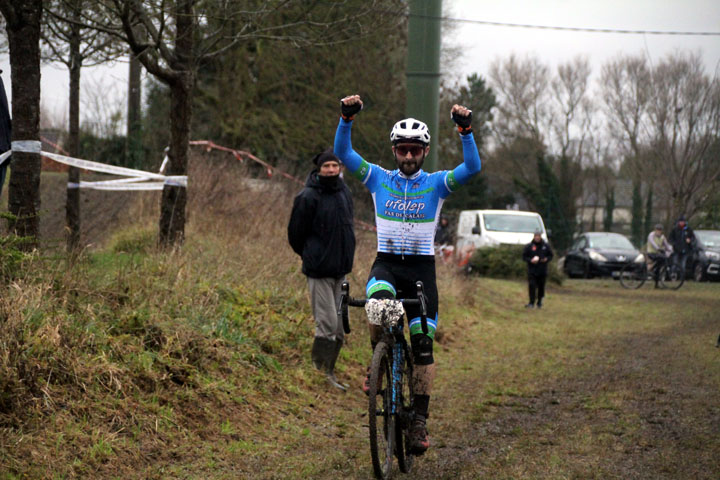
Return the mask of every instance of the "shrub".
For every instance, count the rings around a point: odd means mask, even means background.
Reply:
[[[527,265],[522,259],[523,245],[505,245],[497,247],[487,247],[476,249],[469,262],[469,273],[495,278],[522,279],[526,278],[527,272]],[[562,276],[556,267],[557,263],[551,261],[548,267],[548,279],[558,285],[562,284]]]
[[[110,244],[110,250],[115,253],[146,254],[154,251],[157,244],[157,230],[136,227],[123,230],[111,237]]]
[[[23,246],[32,240],[30,237],[20,237],[13,235],[7,236],[0,236],[0,283],[4,283],[17,278],[21,271],[22,263],[27,259],[33,255],[26,252]]]

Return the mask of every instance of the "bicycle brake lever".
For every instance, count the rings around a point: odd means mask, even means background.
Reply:
[[[343,329],[346,334],[350,333],[348,305],[349,293],[349,282],[343,282],[341,289],[341,293],[340,300],[337,313],[342,319],[343,325]]]
[[[416,284],[417,292],[417,296],[420,302],[421,310],[421,326],[423,334],[428,334],[427,317],[427,311],[426,300],[424,292],[424,286],[422,281],[417,281]]]

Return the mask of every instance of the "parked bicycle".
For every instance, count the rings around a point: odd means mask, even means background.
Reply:
[[[685,272],[677,265],[672,256],[659,255],[653,260],[655,261],[651,272],[648,265],[646,253],[642,262],[631,262],[624,266],[620,272],[619,277],[620,283],[624,288],[633,289],[639,289],[649,279],[657,278],[657,282],[659,287],[668,289],[677,290],[683,285],[685,278]]]
[[[371,458],[375,475],[378,479],[389,479],[392,475],[393,456],[397,459],[400,472],[409,473],[415,456],[410,453],[410,443],[408,431],[414,417],[412,376],[414,366],[410,348],[403,332],[403,323],[404,307],[413,306],[420,306],[422,331],[427,334],[426,301],[422,282],[416,282],[416,298],[398,300],[394,299],[353,299],[349,293],[349,285],[346,281],[342,287],[342,292],[338,312],[342,316],[345,332],[350,333],[348,306],[365,307],[370,323],[382,327],[383,333],[374,350],[370,368],[370,384],[368,414]]]

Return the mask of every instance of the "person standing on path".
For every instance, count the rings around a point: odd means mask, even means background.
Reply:
[[[311,354],[313,366],[324,373],[332,386],[344,391],[348,388],[338,381],[334,372],[335,365],[344,341],[344,332],[341,318],[337,313],[337,306],[345,276],[352,270],[355,246],[353,201],[349,190],[340,175],[341,163],[329,148],[312,159],[316,167],[308,176],[304,189],[295,197],[288,227],[288,239],[292,248],[302,259],[302,271],[307,277],[316,329]]]
[[[547,264],[553,257],[553,253],[548,243],[543,240],[541,230],[535,230],[533,240],[524,247],[522,258],[528,265],[528,280],[529,302],[525,308],[535,308],[535,303],[537,298],[537,308],[542,308],[545,294],[545,287],[547,275]]]

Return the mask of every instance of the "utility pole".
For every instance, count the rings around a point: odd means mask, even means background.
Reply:
[[[432,147],[425,163],[426,170],[433,171],[437,169],[437,153],[440,73],[439,69],[440,61],[441,26],[442,0],[410,0],[410,12],[408,37],[407,92],[406,115],[427,123],[431,135]]]

